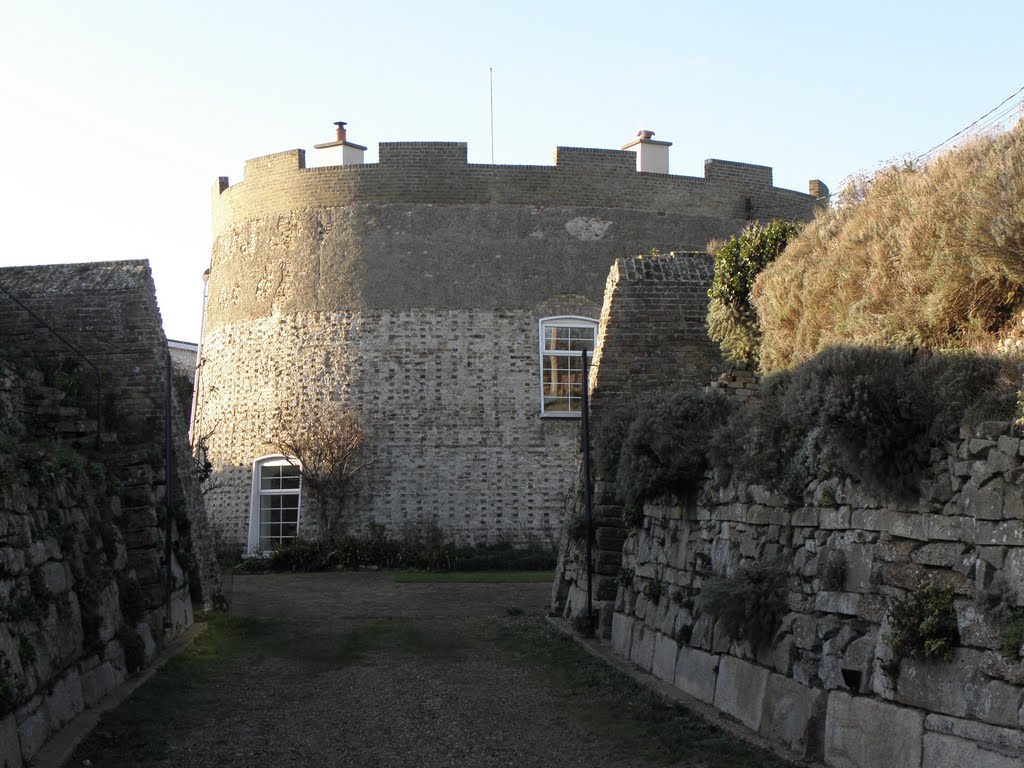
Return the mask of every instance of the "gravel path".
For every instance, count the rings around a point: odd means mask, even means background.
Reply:
[[[213,722],[177,736],[161,766],[180,768],[263,766],[331,766],[361,768],[519,767],[630,766],[609,756],[607,747],[567,712],[567,694],[546,684],[529,667],[477,640],[486,616],[503,616],[512,604],[540,616],[549,595],[548,584],[394,584],[387,573],[330,573],[234,577],[232,612],[239,615],[291,619],[318,636],[313,646],[321,649],[349,633],[388,618],[411,619],[413,628],[424,633],[470,640],[450,653],[408,654],[391,648],[369,649],[356,662],[310,669],[307,653],[297,646],[295,658],[254,658],[233,678],[235,707]]]

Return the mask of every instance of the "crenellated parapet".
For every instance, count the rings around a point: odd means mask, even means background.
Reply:
[[[774,187],[770,167],[712,159],[706,161],[703,178],[637,171],[636,153],[626,150],[557,147],[553,166],[470,164],[467,159],[467,144],[463,142],[386,142],[379,144],[379,163],[307,168],[305,151],[298,149],[247,160],[243,180],[231,186],[222,176],[214,187],[214,234],[240,221],[274,215],[298,208],[338,207],[359,204],[417,203],[462,205],[497,204],[644,209],[746,219],[808,219],[826,187],[817,180],[810,181],[812,195]]]

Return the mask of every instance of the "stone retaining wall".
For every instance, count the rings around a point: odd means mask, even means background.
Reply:
[[[169,505],[164,470],[164,423],[166,346],[148,266],[145,261],[0,269],[0,284],[19,299],[0,293],[0,766],[17,768],[32,760],[50,737],[84,709],[92,707],[133,672],[149,664],[160,645],[192,624],[193,599],[208,608],[219,593],[219,581],[181,413],[173,414],[177,477],[173,505]],[[101,397],[98,404],[93,373],[40,318],[78,348],[99,368]],[[170,516],[170,558],[165,548]]]
[[[1006,654],[1002,651],[1004,627],[977,606],[976,594],[1003,578],[1017,606],[1024,606],[1024,483],[1021,442],[1004,423],[984,423],[934,454],[919,497],[911,501],[877,498],[848,480],[832,479],[811,487],[804,498],[794,503],[764,487],[730,484],[720,488],[709,474],[698,496],[680,505],[647,506],[641,527],[626,538],[621,568],[627,576],[617,593],[610,637],[615,651],[665,681],[723,711],[764,736],[831,766],[934,768],[953,766],[1019,767],[1024,759],[1024,647]],[[771,642],[757,649],[727,637],[715,617],[699,610],[701,589],[710,577],[735,574],[740,567],[777,558],[788,565],[787,611]],[[960,642],[952,661],[894,658],[890,640],[891,607],[925,578],[953,589]]]

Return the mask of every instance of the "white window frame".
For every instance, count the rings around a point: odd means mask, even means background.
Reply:
[[[279,454],[271,454],[257,459],[253,462],[249,525],[247,548],[248,553],[256,555],[269,551],[260,548],[260,501],[263,495],[275,495],[298,494],[298,503],[296,513],[296,537],[300,536],[302,517],[302,489],[301,468],[298,460]],[[263,490],[261,486],[262,470],[266,467],[278,467],[289,466],[300,468],[299,489]]]
[[[580,418],[581,411],[561,411],[545,410],[544,380],[545,368],[545,357],[553,356],[579,359],[579,351],[553,351],[545,349],[546,329],[553,327],[563,328],[576,327],[592,328],[594,333],[594,344],[596,348],[599,320],[590,317],[571,315],[558,315],[539,319],[538,327],[538,338],[540,401],[540,414],[542,418]],[[593,349],[588,355],[588,364],[593,358]],[[583,382],[583,386],[587,386],[587,382]]]

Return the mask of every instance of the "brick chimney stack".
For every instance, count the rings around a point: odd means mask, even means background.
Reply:
[[[317,151],[311,159],[310,167],[318,167],[342,165],[354,165],[363,164],[366,147],[347,141],[346,121],[338,121],[334,123],[336,127],[336,141],[313,145]]]
[[[673,146],[671,142],[653,140],[654,131],[643,129],[637,132],[638,138],[623,146],[622,149],[635,152],[637,156],[637,171],[667,174],[669,170],[669,147]]]

